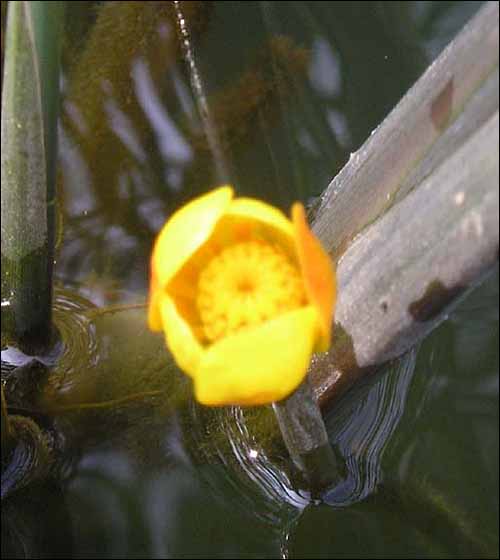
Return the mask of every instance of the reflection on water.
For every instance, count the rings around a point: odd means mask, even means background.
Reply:
[[[347,461],[349,473],[345,484],[326,492],[321,503],[311,504],[306,490],[296,485],[291,465],[282,446],[259,436],[252,411],[237,409],[208,410],[190,401],[151,422],[151,406],[137,409],[142,425],[121,425],[115,434],[112,417],[98,416],[111,422],[83,455],[68,488],[66,498],[72,521],[75,557],[133,557],[140,554],[148,557],[223,556],[312,558],[342,555],[371,558],[376,554],[391,557],[492,557],[498,546],[497,514],[498,431],[498,316],[498,273],[476,292],[424,344],[392,367],[350,390],[326,417],[329,435]],[[146,446],[136,444],[138,438],[144,439],[144,421],[149,422]],[[475,354],[473,340],[481,334],[481,355]],[[271,414],[266,421],[275,422]]]
[[[164,557],[189,551],[189,555],[212,553],[221,556],[239,550],[276,557],[280,554],[286,556],[288,544],[310,502],[307,492],[294,487],[287,470],[291,468],[282,453],[260,441],[243,411],[237,408],[211,412],[214,416],[208,424],[197,416],[204,410],[192,401],[184,414],[165,417],[148,439],[153,448],[148,453],[147,463],[137,455],[132,436],[138,437],[143,426],[121,427],[121,442],[114,441],[111,449],[109,445],[110,426],[102,433],[101,442],[84,453],[68,488],[69,509],[75,527],[85,527],[85,532],[75,534],[77,550],[85,557],[98,557],[103,554],[114,557],[130,557],[139,552],[149,557]],[[349,459],[348,491],[340,487],[325,496],[326,503],[332,502],[336,507],[360,501],[372,492],[380,481],[380,454],[400,419],[406,390],[414,369],[413,355],[360,391],[363,395],[345,399],[340,406],[340,420],[330,426],[332,439]],[[209,433],[214,425],[218,433]]]
[[[282,457],[287,453],[282,447],[281,454],[257,432],[251,418],[247,419],[245,411],[236,407],[218,410],[208,413],[198,406],[193,405],[192,409],[194,432],[194,448],[203,450],[202,460],[213,460],[215,456],[220,463],[228,467],[227,478],[237,493],[238,499],[234,507],[253,512],[264,519],[279,518],[281,514],[295,508],[301,509],[309,503],[308,494],[295,487]],[[276,437],[278,433],[276,423],[270,408],[267,412],[268,431]],[[214,425],[218,434],[207,432],[207,425],[210,431]],[[207,436],[211,439],[209,448],[206,443]]]
[[[223,176],[234,183],[239,194],[255,195],[288,209],[292,200],[316,197],[425,68],[427,64],[477,8],[476,3],[377,3],[279,2],[188,2],[179,6],[189,42],[178,31],[178,15],[170,2],[85,3],[70,8],[68,44],[65,57],[63,117],[60,128],[62,169],[60,191],[64,207],[64,242],[60,245],[57,263],[58,277],[65,282],[95,283],[97,277],[122,292],[144,293],[147,283],[148,255],[155,235],[170,212],[188,199],[215,186]],[[106,289],[108,296],[97,301],[101,305],[114,298],[112,289]],[[188,48],[188,64],[182,58]]]
[[[292,200],[317,196],[342,165],[424,69],[426,61],[415,31],[406,35],[398,26],[413,30],[410,8],[337,7],[333,11],[319,2],[294,2],[279,6],[272,2],[180,3],[181,16],[166,2],[109,2],[94,11],[93,23],[71,38],[65,59],[64,112],[61,127],[62,192],[65,206],[64,239],[58,258],[58,274],[66,281],[86,281],[93,273],[116,280],[119,288],[134,292],[144,291],[146,284],[147,257],[154,236],[168,214],[189,198],[220,183],[221,173],[235,184],[239,193],[259,196],[288,209]],[[184,23],[179,36],[178,18]],[[182,53],[189,55],[185,65]],[[247,32],[242,36],[242,21]]]
[[[65,57],[64,112],[60,132],[62,238],[57,257],[57,281],[63,288],[56,299],[55,318],[66,344],[54,378],[37,406],[55,413],[59,429],[78,446],[74,471],[61,492],[52,492],[49,505],[44,487],[16,497],[2,514],[2,552],[50,557],[63,549],[75,558],[190,557],[489,557],[498,552],[498,275],[478,290],[423,346],[349,392],[326,416],[329,437],[347,463],[347,479],[314,504],[277,436],[274,415],[236,408],[209,411],[192,402],[189,383],[172,364],[161,339],[147,332],[143,303],[148,281],[148,257],[155,234],[169,214],[186,200],[216,185],[222,161],[239,194],[256,195],[287,209],[294,199],[310,200],[319,193],[478,6],[467,2],[279,2],[181,2],[189,32],[190,47],[222,154],[207,137],[191,68],[185,64],[171,2],[80,2],[71,4]],[[43,532],[35,527],[43,516]]]
[[[381,470],[382,454],[399,422],[405,408],[406,398],[414,372],[416,351],[412,351],[384,372],[353,390],[335,407],[326,418],[330,440],[337,448],[347,465],[347,474],[344,481],[335,487],[327,490],[321,500],[336,507],[342,507],[363,500],[375,490],[382,479]],[[272,445],[255,429],[259,426],[248,412],[239,408],[229,408],[207,413],[200,407],[193,405],[191,411],[192,419],[189,423],[193,430],[194,448],[202,450],[202,460],[213,461],[215,455],[221,463],[227,465],[231,470],[235,488],[239,490],[239,507],[254,510],[259,516],[259,509],[251,507],[250,499],[260,494],[259,501],[262,505],[266,500],[270,509],[277,512],[281,509],[289,510],[291,506],[299,511],[311,503],[311,496],[293,471],[283,447]],[[267,420],[277,433],[274,417],[270,411]],[[217,434],[210,433],[211,426],[216,426]],[[206,437],[211,437],[211,445],[207,448]]]
[[[408,355],[402,358],[375,381],[369,381],[354,389],[331,411],[326,420],[331,436],[337,444],[346,460],[348,472],[345,483],[327,493],[325,501],[334,506],[345,506],[361,501],[375,491],[383,479],[382,468],[382,455],[404,412],[408,394],[415,370],[417,350],[412,350]]]

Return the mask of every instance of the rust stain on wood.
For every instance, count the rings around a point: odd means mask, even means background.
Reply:
[[[439,280],[434,280],[428,285],[422,298],[410,304],[408,309],[415,321],[424,322],[432,320],[438,317],[444,310],[448,306],[466,291],[466,286],[456,286],[448,288]]]

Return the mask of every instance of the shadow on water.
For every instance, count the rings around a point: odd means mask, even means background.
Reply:
[[[29,404],[38,414],[53,418],[66,450],[63,464],[54,466],[62,483],[25,488],[2,504],[2,557],[146,558],[235,557],[240,558],[413,557],[494,558],[498,549],[498,272],[472,295],[422,346],[352,389],[325,414],[329,438],[347,462],[345,481],[314,502],[286,453],[271,410],[205,409],[192,401],[189,382],[174,366],[160,339],[146,331],[144,303],[148,278],[148,256],[155,235],[167,216],[184,201],[216,185],[222,167],[214,162],[214,141],[228,177],[235,183],[238,193],[261,197],[286,209],[294,199],[310,200],[317,196],[413,82],[479,6],[468,2],[197,2],[183,3],[193,62],[186,67],[175,26],[176,14],[170,2],[77,2],[70,10],[65,60],[63,119],[61,125],[60,237],[56,270],[59,287],[54,317],[66,343],[55,372],[39,398]],[[208,104],[209,121],[204,120],[199,93],[193,96],[193,64]],[[206,138],[207,122],[215,127],[215,140]]]

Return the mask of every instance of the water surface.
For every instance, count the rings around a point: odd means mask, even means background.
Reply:
[[[61,239],[57,253],[56,318],[71,341],[62,359],[60,382],[50,394],[60,428],[74,445],[65,485],[29,490],[8,503],[2,514],[2,550],[6,557],[140,558],[334,558],[498,558],[498,271],[473,293],[425,342],[382,373],[356,386],[325,415],[329,437],[345,459],[348,477],[313,503],[306,487],[297,481],[283,445],[261,434],[274,433],[272,413],[264,417],[257,431],[252,411],[237,409],[207,410],[193,402],[186,380],[171,365],[161,342],[145,330],[143,303],[147,292],[149,252],[155,235],[169,214],[187,200],[227,179],[240,194],[258,196],[287,210],[296,198],[307,202],[320,194],[335,174],[481,4],[474,2],[191,2],[185,15],[189,44],[187,51],[176,37],[173,2],[70,2],[64,61],[64,112],[61,124]],[[74,405],[94,402],[101,406],[84,408]]]

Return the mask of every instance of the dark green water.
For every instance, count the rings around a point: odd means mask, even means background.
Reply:
[[[189,18],[196,61],[218,135],[219,158],[214,158],[205,138],[188,74],[172,32],[172,15],[163,11],[165,3],[109,3],[77,2],[70,10],[65,58],[64,113],[61,129],[61,183],[62,235],[57,257],[57,319],[69,342],[57,403],[102,402],[153,389],[166,392],[109,408],[59,412],[56,420],[72,451],[65,484],[30,488],[2,507],[2,557],[151,558],[498,558],[498,269],[425,342],[386,371],[354,387],[325,417],[329,435],[346,461],[347,479],[314,503],[293,478],[286,452],[253,430],[251,413],[237,409],[210,412],[192,403],[182,378],[166,367],[160,344],[145,331],[143,309],[100,314],[92,309],[144,301],[147,288],[149,251],[155,234],[171,211],[188,199],[228,178],[243,193],[263,198],[287,209],[293,200],[316,197],[440,51],[480,6],[480,2],[207,2]]]

